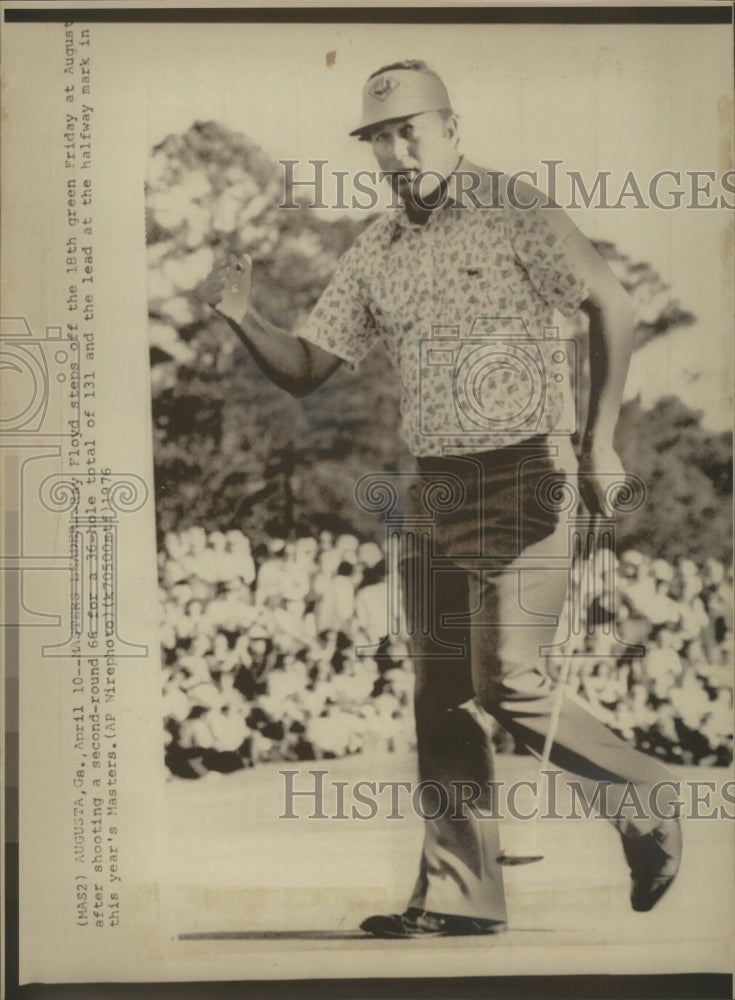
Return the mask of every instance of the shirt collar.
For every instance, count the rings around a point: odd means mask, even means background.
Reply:
[[[432,225],[446,210],[475,212],[479,207],[477,203],[494,205],[497,199],[497,179],[499,172],[486,170],[461,156],[457,165],[447,180],[447,193],[442,205],[432,211],[424,224],[412,222],[404,208],[391,210],[386,242],[391,246],[405,230],[422,229]],[[470,175],[479,176],[479,184],[469,184],[466,179]],[[468,196],[471,189],[476,198]]]

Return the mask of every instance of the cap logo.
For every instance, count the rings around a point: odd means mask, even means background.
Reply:
[[[384,100],[399,86],[399,82],[389,76],[379,76],[373,83],[368,92],[370,96],[375,98],[380,101]]]

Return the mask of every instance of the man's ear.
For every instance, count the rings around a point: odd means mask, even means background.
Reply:
[[[448,138],[453,138],[455,141],[455,145],[459,140],[459,128],[457,116],[453,114],[445,120],[445,133]]]

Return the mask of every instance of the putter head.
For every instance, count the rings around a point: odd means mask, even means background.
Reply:
[[[505,866],[515,866],[528,864],[538,862],[544,859],[544,855],[523,855],[501,854],[496,859],[498,864]]]

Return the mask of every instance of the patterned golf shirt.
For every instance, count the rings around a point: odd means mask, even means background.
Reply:
[[[354,365],[380,340],[400,377],[402,434],[414,456],[475,452],[507,446],[539,434],[569,434],[574,428],[574,408],[571,404],[570,373],[575,361],[574,344],[560,339],[553,310],[572,315],[586,296],[586,289],[566,256],[564,242],[552,228],[542,194],[536,208],[518,208],[521,197],[509,199],[505,177],[463,161],[450,181],[445,203],[430,213],[427,223],[413,224],[404,209],[388,211],[364,231],[339,261],[333,277],[298,335]],[[472,173],[483,178],[473,197],[466,194]]]

